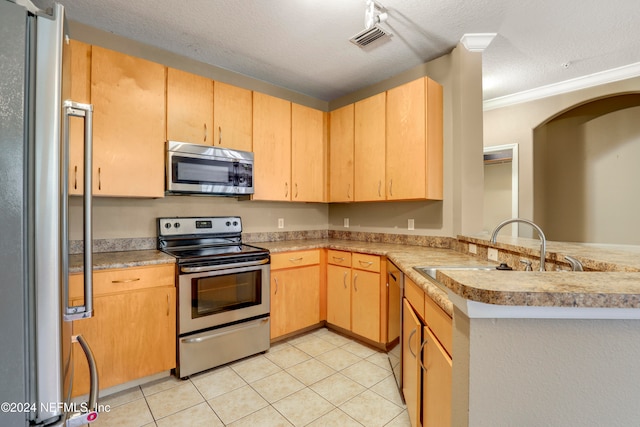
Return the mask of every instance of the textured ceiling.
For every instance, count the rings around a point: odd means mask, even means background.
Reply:
[[[299,92],[328,102],[450,52],[465,33],[498,33],[483,55],[484,99],[490,99],[627,65],[640,62],[640,7],[636,0],[461,0],[380,0],[388,11],[388,20],[380,25],[394,34],[389,40],[365,51],[349,42],[349,38],[364,29],[365,0],[102,0],[98,2],[83,0],[58,0],[64,5],[69,19],[131,39]]]

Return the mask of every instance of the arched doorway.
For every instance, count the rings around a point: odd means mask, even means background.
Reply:
[[[640,93],[630,93],[596,99],[564,111],[534,129],[533,149],[534,197],[534,221],[543,227],[548,240],[616,244],[640,244],[640,232],[637,227],[640,216]]]

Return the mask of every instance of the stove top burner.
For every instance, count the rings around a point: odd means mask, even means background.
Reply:
[[[209,262],[217,264],[225,262],[235,262],[241,259],[251,259],[268,258],[269,250],[249,245],[243,244],[241,240],[241,233],[242,229],[240,217],[173,217],[173,218],[157,218],[158,232],[158,249],[177,258],[179,264],[192,263],[200,264]]]

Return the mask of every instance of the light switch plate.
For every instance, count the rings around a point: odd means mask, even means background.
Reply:
[[[469,243],[468,249],[469,253],[476,254],[477,254],[477,248],[476,244]]]
[[[414,219],[408,219],[408,230],[414,230],[415,228],[415,224]]]
[[[488,259],[494,261],[498,262],[498,250],[494,248],[488,248]]]
[[[284,218],[278,218],[278,227],[279,229],[283,229],[284,227]]]
[[[344,228],[349,228],[349,218],[344,218],[343,223]]]

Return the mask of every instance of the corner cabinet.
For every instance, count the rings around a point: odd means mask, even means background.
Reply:
[[[354,104],[350,104],[346,106],[329,112],[329,133],[330,137],[329,162],[329,202],[354,202]]]
[[[320,323],[320,303],[321,285],[320,249],[280,253],[271,255],[270,311],[271,321],[271,336],[272,340]]]
[[[383,295],[387,296],[384,280],[386,274],[380,270],[385,266],[378,255],[372,255],[329,250],[327,256],[327,322],[340,328],[377,343],[387,343],[386,331],[383,327],[386,323],[386,312]]]
[[[386,199],[385,188],[385,134],[386,124],[385,120],[386,100],[386,93],[383,92],[355,103],[354,121],[354,187],[355,201],[381,201]]]
[[[151,197],[164,197],[165,101],[165,67],[159,64],[99,47],[93,45],[91,60],[91,101],[94,107],[93,123],[94,159],[93,195],[98,196]]]
[[[176,364],[176,317],[175,264],[164,264],[155,266],[94,271],[94,314],[93,318],[73,321],[73,335],[83,334],[89,344],[95,357],[101,390],[175,368]],[[74,371],[73,396],[86,394],[89,390],[89,373],[86,360],[78,346],[73,346]],[[72,305],[82,304],[83,275],[70,275],[70,299]]]

